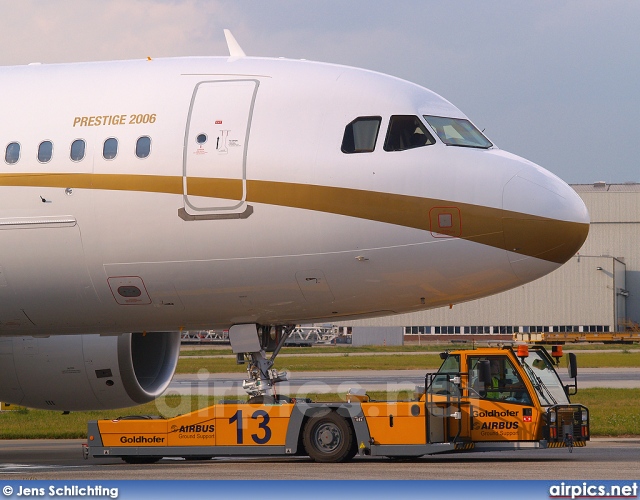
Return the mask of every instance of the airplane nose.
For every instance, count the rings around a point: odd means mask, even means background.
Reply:
[[[584,203],[574,190],[559,178],[540,167],[532,165],[521,170],[504,185],[503,192],[503,209],[505,213],[503,220],[503,228],[506,248],[513,271],[522,281],[529,281],[550,272],[570,259],[580,248],[586,239],[589,228],[589,215]]]

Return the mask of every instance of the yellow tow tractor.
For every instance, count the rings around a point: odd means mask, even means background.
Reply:
[[[217,457],[306,455],[318,462],[342,462],[357,456],[417,457],[437,453],[569,447],[583,447],[590,438],[588,408],[570,403],[569,396],[577,392],[577,368],[575,354],[568,354],[568,365],[573,384],[564,386],[555,368],[562,354],[556,347],[550,356],[544,347],[520,345],[457,350],[441,353],[443,362],[438,372],[425,375],[425,385],[417,388],[414,397],[407,401],[372,401],[365,392],[351,391],[344,402],[312,402],[307,399],[261,396],[246,403],[222,402],[176,418],[134,417],[89,422],[85,457],[119,457],[130,463],[151,463],[166,457],[202,458]]]

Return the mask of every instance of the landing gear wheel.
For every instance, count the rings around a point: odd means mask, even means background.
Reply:
[[[347,461],[353,457],[353,433],[351,427],[345,419],[333,411],[327,413],[315,416],[310,418],[305,426],[303,434],[303,441],[305,450],[312,459],[317,462],[334,463]]]

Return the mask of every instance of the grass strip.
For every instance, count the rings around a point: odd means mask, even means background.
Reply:
[[[462,348],[471,348],[472,343],[446,344],[434,344],[391,346],[355,346],[347,345],[308,347],[284,347],[281,352],[284,354],[318,354],[333,353],[335,354],[392,352],[429,352],[438,353],[446,350],[450,350]],[[180,356],[196,356],[229,355],[233,354],[231,348],[225,348],[209,349],[205,346],[193,346],[183,345]]]
[[[640,352],[632,352],[628,350],[624,350],[621,352],[608,352],[596,353],[590,352],[576,353],[579,367],[592,368],[601,368],[610,367],[623,368],[640,367]]]
[[[445,343],[425,343],[421,345],[415,344],[396,346],[356,346],[348,345],[305,347],[284,347],[281,352],[287,354],[323,354],[332,353],[336,354],[394,352],[423,352],[438,353],[446,350],[467,349],[486,346],[488,342]],[[563,346],[564,351],[574,351],[587,350],[591,351],[610,350],[626,351],[633,350],[640,350],[640,344],[597,344],[583,343],[575,344],[571,343]],[[208,348],[204,345],[196,346],[183,345],[181,352],[181,357],[200,356],[211,356],[232,355],[232,349],[227,347],[217,348]],[[551,351],[551,345],[545,345],[547,351]],[[494,340],[493,345],[498,344]]]
[[[441,361],[439,356],[415,354],[406,355],[364,356],[349,356],[348,352],[341,356],[329,357],[304,357],[278,358],[276,366],[280,371],[284,369],[294,372],[317,371],[354,370],[390,370],[415,369],[434,370],[440,367]],[[619,367],[640,367],[640,352],[621,351],[623,352],[577,353],[578,364],[580,368]],[[177,373],[197,373],[201,370],[205,370],[211,373],[244,373],[247,365],[238,365],[234,358],[201,358],[181,357],[178,363]],[[560,369],[564,369],[566,362],[562,360]]]
[[[579,390],[578,394],[572,398],[572,401],[582,404],[589,408],[590,416],[590,424],[592,435],[605,436],[640,436],[640,389],[591,388]]]
[[[292,372],[313,371],[359,370],[429,369],[433,370],[439,368],[442,361],[438,356],[413,355],[357,356],[351,356],[345,354],[337,357],[324,357],[278,358],[276,366],[278,370],[287,370]],[[235,359],[220,358],[216,359],[198,358],[180,358],[176,373],[197,373],[201,370],[206,370],[210,373],[246,373],[246,365],[237,365]]]

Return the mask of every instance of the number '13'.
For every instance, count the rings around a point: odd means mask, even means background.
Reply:
[[[257,444],[265,444],[271,439],[272,432],[268,425],[270,418],[268,413],[263,410],[256,410],[251,416],[252,419],[256,420],[261,418],[262,420],[257,426],[264,431],[264,435],[261,437],[256,433],[251,435],[252,440]],[[236,438],[237,444],[243,444],[244,440],[243,433],[243,425],[242,410],[238,410],[233,416],[228,419],[230,424],[236,423]]]

